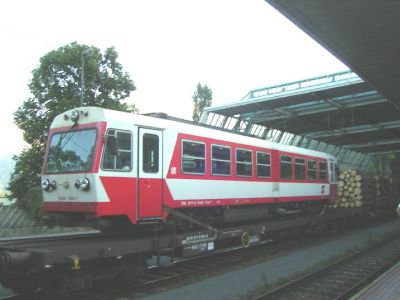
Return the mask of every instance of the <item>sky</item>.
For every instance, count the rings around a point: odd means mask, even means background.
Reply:
[[[137,106],[140,113],[155,112],[164,112],[177,117],[191,119],[193,106],[192,97],[198,83],[205,84],[213,91],[213,104],[218,105],[239,101],[252,89],[343,71],[349,69],[263,0],[146,0],[63,0],[1,0],[0,5],[0,104],[0,133],[3,141],[0,148],[0,158],[9,157],[20,152],[24,146],[22,133],[13,122],[13,114],[30,95],[27,85],[31,79],[31,72],[38,67],[40,58],[51,51],[75,41],[81,44],[98,47],[103,51],[114,46],[119,56],[118,60],[133,80],[137,88],[126,101]]]

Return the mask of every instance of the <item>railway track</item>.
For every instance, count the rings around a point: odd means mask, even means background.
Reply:
[[[361,289],[380,275],[400,260],[400,237],[395,236],[357,252],[349,255],[339,260],[274,289],[266,291],[253,298],[253,300],[276,299],[316,299],[320,300],[341,299],[348,299]]]
[[[160,267],[152,266],[148,268],[148,272],[133,284],[129,284],[129,289],[133,288],[138,293],[147,293],[156,286],[166,284],[175,280],[204,272],[209,272],[213,269],[215,270],[223,266],[241,262],[247,257],[265,255],[266,242],[263,242],[260,246],[249,248],[236,247],[224,250],[220,250],[208,255],[179,260],[169,264],[158,266]],[[72,241],[76,242],[90,238],[95,240],[107,238],[107,234],[98,234],[97,233],[84,235],[80,234],[60,237],[40,237],[22,239],[18,241],[12,240],[5,240],[0,243],[1,247],[5,247],[9,244],[18,244],[27,247],[33,247],[36,245],[48,242],[59,243],[64,244]],[[84,292],[79,294],[79,299],[108,299],[108,295],[114,295],[119,291],[127,289],[126,281],[122,283],[118,279],[113,282],[107,282],[105,285],[100,282],[93,291]],[[0,300],[6,300],[27,299],[17,295],[10,295],[1,297]],[[34,295],[30,295],[28,299],[51,299],[50,297],[46,297],[39,292]],[[269,252],[275,254],[282,249],[287,248],[274,245]],[[59,299],[75,299],[75,295],[67,295],[65,296],[58,296]]]
[[[96,291],[85,296],[84,300],[105,299],[117,299],[129,295],[128,299],[136,299],[191,283],[211,276],[230,271],[268,260],[292,252],[298,251],[303,248],[316,245],[338,237],[327,237],[322,235],[320,236],[311,236],[295,238],[288,240],[270,243],[265,243],[256,247],[231,249],[208,255],[184,260],[165,266],[150,268],[148,274],[140,277],[134,284],[126,285],[121,285],[119,282],[116,287],[110,288],[109,283],[107,290],[101,289]]]
[[[148,273],[135,280],[133,284],[127,285],[116,281],[111,289],[109,283],[107,288],[101,288],[82,296],[84,300],[112,299],[129,294],[130,298],[135,299],[159,292],[167,288],[182,286],[202,277],[205,278],[227,267],[231,270],[233,265],[239,267],[247,261],[255,258],[278,255],[290,246],[294,246],[294,241],[275,244],[265,243],[261,245],[249,248],[233,248],[208,255],[174,262],[174,263],[158,267],[149,267]]]
[[[105,282],[99,281],[93,290],[78,294],[78,298],[87,300],[110,299],[118,298],[120,294],[124,295],[129,294],[132,299],[143,297],[147,295],[156,293],[162,289],[181,286],[202,277],[205,278],[226,268],[230,270],[236,267],[238,268],[260,259],[266,259],[283,254],[296,249],[309,243],[315,243],[315,237],[311,237],[295,239],[273,243],[265,242],[257,246],[248,248],[236,247],[225,250],[221,250],[205,256],[191,258],[178,261],[157,267],[153,266],[149,267],[147,273],[141,276],[133,282],[129,283],[117,279]],[[4,297],[0,297],[0,300],[8,300],[27,299],[20,296],[8,296]],[[68,300],[76,299],[77,295],[57,296],[58,299]],[[49,299],[39,293],[36,295],[31,295],[28,299]],[[302,242],[300,246],[300,239]]]
[[[78,299],[112,299],[116,297],[130,295],[130,297],[137,298],[141,297],[184,285],[218,274],[247,266],[276,257],[281,255],[300,250],[302,248],[312,246],[339,237],[337,236],[327,236],[323,233],[321,236],[309,235],[296,238],[292,236],[290,239],[272,243],[267,242],[255,247],[245,248],[232,248],[228,250],[221,250],[217,251],[212,254],[174,262],[174,263],[158,267],[149,267],[147,274],[141,276],[138,280],[132,281],[127,284],[118,279],[114,281],[109,279],[105,282],[100,281],[94,288],[88,292],[80,293]],[[71,296],[57,297],[59,299],[77,299],[75,294]],[[44,299],[41,295],[32,295],[28,299]],[[17,296],[12,296],[0,299],[24,299]],[[344,235],[351,233],[347,232]]]

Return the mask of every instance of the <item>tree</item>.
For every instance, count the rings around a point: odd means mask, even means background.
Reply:
[[[205,107],[211,106],[212,102],[212,90],[206,85],[202,86],[199,82],[192,97],[193,99],[194,108],[193,106],[193,113],[192,117],[194,121],[198,122]]]
[[[50,125],[55,116],[67,110],[80,106],[80,93],[81,59],[83,55],[85,64],[84,73],[85,84],[84,95],[84,106],[97,106],[122,111],[133,112],[137,110],[134,105],[129,105],[123,101],[136,88],[128,73],[124,72],[121,64],[117,62],[118,55],[114,48],[109,48],[103,53],[96,47],[78,44],[74,42],[52,51],[41,57],[39,66],[33,70],[31,81],[28,85],[31,95],[18,109],[14,114],[14,121],[23,132],[23,138],[29,144],[20,155],[13,157],[16,162],[15,168],[10,178],[9,187],[13,197],[17,198],[17,205],[37,213],[40,209],[41,197],[36,197],[39,192],[41,167]]]

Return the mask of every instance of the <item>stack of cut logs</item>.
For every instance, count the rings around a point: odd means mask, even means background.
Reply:
[[[391,178],[388,176],[361,175],[358,171],[350,169],[342,171],[339,175],[338,192],[338,201],[331,207],[336,208],[361,208],[376,212],[387,211],[393,211],[395,206],[396,208],[399,203],[400,197],[400,180]]]
[[[356,207],[358,208],[363,206],[363,199],[362,190],[363,186],[362,181],[362,175],[358,174],[356,170],[345,170],[340,173],[339,178],[340,179],[338,189],[339,201],[333,207]]]

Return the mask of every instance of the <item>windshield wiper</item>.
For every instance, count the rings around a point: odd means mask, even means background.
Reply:
[[[75,130],[73,133],[69,138],[64,144],[65,145],[61,146],[63,140],[67,134],[71,132],[71,131],[77,124],[78,123],[74,123],[67,131],[62,134],[57,144],[57,147],[61,150],[62,150],[72,137],[76,132]]]

